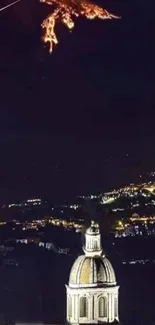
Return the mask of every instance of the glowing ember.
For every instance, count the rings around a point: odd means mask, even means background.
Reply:
[[[74,23],[73,18],[80,16],[78,15],[82,15],[84,16],[88,19],[93,19],[97,18],[101,19],[105,19],[120,18],[111,14],[107,11],[96,5],[87,1],[81,0],[81,2],[74,0],[69,0],[67,3],[67,0],[41,0],[39,1],[44,2],[50,5],[55,5],[58,7],[43,21],[42,26],[42,28],[45,29],[45,33],[43,39],[44,43],[49,43],[50,47],[49,49],[50,53],[52,52],[54,45],[58,45],[58,40],[56,35],[55,28],[56,22],[60,22],[64,24],[71,30],[74,28]]]

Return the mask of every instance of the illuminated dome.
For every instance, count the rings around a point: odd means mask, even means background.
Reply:
[[[72,287],[80,286],[81,287],[94,287],[102,285],[106,286],[110,285],[114,285],[116,284],[116,280],[114,271],[112,266],[109,260],[104,256],[103,257],[97,256],[92,257],[83,255],[79,256],[73,265],[70,273],[69,282],[69,286]]]
[[[119,319],[118,310],[118,293],[119,287],[117,286],[115,274],[114,270],[109,260],[105,256],[102,249],[101,242],[101,236],[98,224],[96,224],[92,221],[90,226],[85,233],[85,243],[83,250],[85,254],[78,257],[72,267],[69,278],[69,283],[66,287],[67,299],[67,321],[69,325],[108,323],[118,323]]]

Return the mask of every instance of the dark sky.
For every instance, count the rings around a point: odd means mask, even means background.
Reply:
[[[51,56],[41,42],[41,31],[40,24],[52,8],[33,0],[22,0],[19,4],[0,14],[0,145],[0,201],[21,197],[35,195],[41,195],[53,197],[63,197],[81,193],[111,188],[134,180],[140,173],[150,169],[154,169],[155,161],[155,152],[154,148],[155,138],[155,113],[154,109],[155,99],[155,24],[154,19],[155,5],[153,0],[110,1],[101,1],[97,3],[115,14],[123,16],[121,20],[111,21],[89,20],[78,18],[74,31],[70,33],[64,26],[58,26],[57,30],[60,43]],[[1,6],[8,3],[7,0],[0,0]]]

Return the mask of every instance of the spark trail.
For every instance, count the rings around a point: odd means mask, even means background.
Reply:
[[[64,24],[71,30],[74,28],[74,19],[80,16],[84,16],[88,19],[93,19],[97,18],[102,19],[111,19],[115,18],[117,19],[121,17],[119,17],[109,13],[108,11],[86,0],[68,0],[68,2],[65,0],[40,0],[40,2],[43,2],[50,5],[53,5],[57,8],[52,12],[54,13],[49,14],[47,18],[43,21],[42,26],[42,27],[45,31],[44,35],[43,40],[45,43],[49,43],[49,52],[51,53],[53,50],[54,46],[55,46],[59,43],[55,30],[56,22],[60,22]]]
[[[21,0],[16,0],[18,1],[14,1],[14,2],[7,5],[1,8],[0,7],[0,12],[12,6]]]

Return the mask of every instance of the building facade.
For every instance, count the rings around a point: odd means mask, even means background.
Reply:
[[[105,256],[102,249],[101,240],[101,236],[99,226],[92,221],[90,227],[86,230],[85,237],[85,244],[83,248],[84,255],[79,256],[73,265],[70,273],[68,286],[66,286],[67,304],[67,323],[72,324],[87,324],[110,323],[119,323],[118,306],[118,295],[119,287],[117,286],[115,274],[114,270],[109,260]]]

